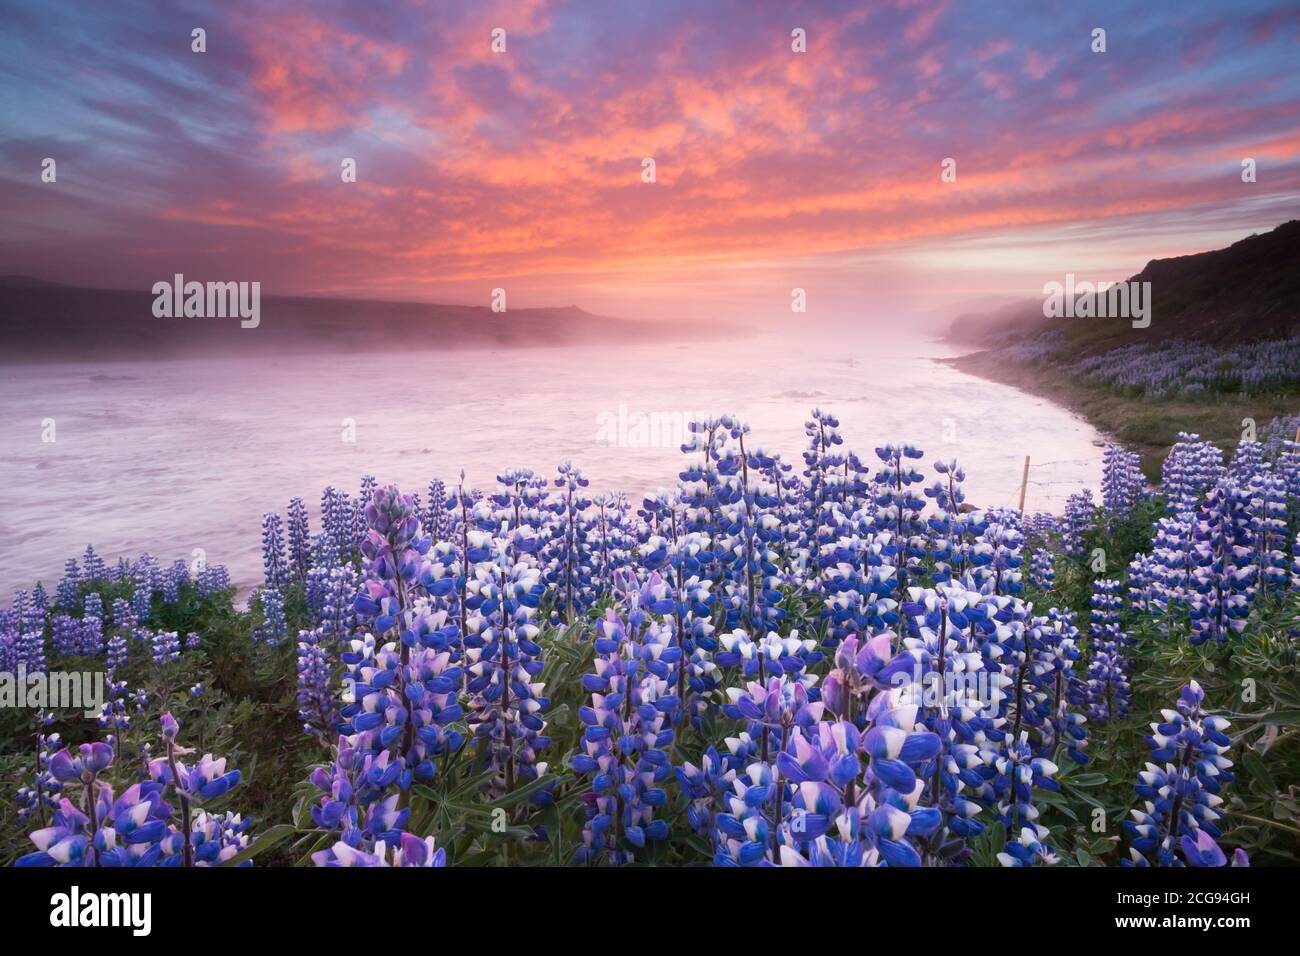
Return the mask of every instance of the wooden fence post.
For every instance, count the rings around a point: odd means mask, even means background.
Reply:
[[[1024,510],[1030,464],[1030,456],[1026,454],[1025,459],[1019,497],[1019,511],[1023,516]]]

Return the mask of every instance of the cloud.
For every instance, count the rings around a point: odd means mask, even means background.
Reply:
[[[485,288],[514,276],[539,298],[567,296],[574,287],[698,288],[694,276],[725,271],[738,283],[816,266],[828,281],[851,282],[843,261],[901,244],[936,248],[958,237],[1018,237],[1032,230],[1122,219],[1131,225],[1194,207],[1262,228],[1260,207],[1241,204],[1240,181],[1223,157],[1258,155],[1271,163],[1255,194],[1285,195],[1300,183],[1300,82],[1287,65],[1297,21],[1282,10],[1238,20],[1229,5],[1180,12],[1181,33],[1168,15],[1144,9],[1112,32],[1112,54],[1089,54],[1085,26],[961,4],[811,4],[794,16],[783,7],[725,0],[703,7],[683,1],[633,7],[565,3],[401,4],[368,13],[357,5],[244,0],[189,12],[139,0],[130,18],[68,12],[23,19],[0,42],[0,70],[20,107],[0,148],[0,199],[13,213],[0,232],[0,251],[16,268],[101,284],[138,283],[177,271],[236,277],[251,269],[277,291],[436,296]],[[61,182],[45,189],[32,178],[35,161],[58,153]],[[191,55],[187,38],[193,22],[209,23],[209,53]],[[958,182],[940,183],[939,160],[957,158]],[[341,158],[357,159],[358,183],[340,182]],[[790,51],[790,29],[807,29],[808,53]],[[491,52],[490,31],[507,30],[508,53]],[[657,183],[640,181],[645,156],[656,161]]]

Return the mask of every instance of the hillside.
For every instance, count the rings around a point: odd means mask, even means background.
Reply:
[[[991,347],[1035,343],[1044,347],[1048,358],[1078,359],[1130,344],[1149,344],[1174,338],[1220,346],[1283,337],[1300,328],[1300,220],[1291,220],[1266,233],[1253,235],[1222,249],[1178,257],[1152,260],[1127,281],[1151,283],[1152,318],[1149,329],[1136,329],[1124,319],[1044,318],[1042,298],[1012,304],[991,312],[962,314],[953,320],[945,340],[958,344]]]
[[[433,349],[553,347],[586,344],[652,342],[700,336],[701,328],[683,323],[626,320],[593,314],[573,306],[558,308],[516,308],[498,314],[485,307],[351,299],[262,296],[258,328],[242,329],[238,318],[156,318],[152,311],[154,297],[150,291],[95,289],[56,285],[18,277],[0,277],[0,361],[101,360],[174,358],[256,354],[275,349],[290,349],[304,353]],[[715,325],[702,331],[723,337],[736,329]]]
[[[1267,233],[1253,235],[1221,250],[1151,261],[1128,281],[1151,283],[1149,328],[1136,328],[1125,318],[1045,318],[1042,299],[1013,304],[993,312],[961,314],[951,324],[946,341],[983,349],[949,362],[963,371],[1031,391],[1075,409],[1102,430],[1142,452],[1147,474],[1156,477],[1159,463],[1179,430],[1197,432],[1207,439],[1231,446],[1241,437],[1243,419],[1251,419],[1261,428],[1272,419],[1300,412],[1300,221],[1292,220]]]

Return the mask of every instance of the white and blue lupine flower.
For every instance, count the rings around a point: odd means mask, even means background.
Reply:
[[[1181,690],[1175,709],[1161,711],[1162,720],[1151,724],[1152,734],[1147,737],[1153,758],[1140,773],[1136,791],[1145,801],[1124,824],[1131,841],[1125,865],[1140,866],[1222,865],[1202,861],[1214,856],[1199,836],[1204,832],[1210,839],[1223,837],[1217,822],[1223,817],[1221,788],[1232,781],[1231,761],[1224,755],[1232,743],[1225,733],[1230,722],[1203,710],[1205,692],[1194,680]],[[1184,859],[1177,857],[1181,849]]]

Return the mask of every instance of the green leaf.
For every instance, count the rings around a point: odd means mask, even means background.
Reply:
[[[1267,725],[1300,725],[1300,710],[1287,710],[1285,711],[1276,711],[1262,717],[1261,722]]]
[[[330,832],[323,835],[316,842],[294,865],[296,867],[304,867],[312,864],[312,855],[338,840],[338,834]]]
[[[1259,753],[1255,749],[1247,748],[1242,752],[1242,762],[1253,778],[1264,787],[1264,792],[1270,794],[1276,793],[1278,789],[1272,776]]]
[[[297,828],[286,823],[272,827],[265,831],[247,847],[234,857],[222,864],[224,866],[236,866],[246,861],[250,860],[285,841],[297,832]]]
[[[1101,786],[1107,783],[1107,778],[1105,774],[1093,772],[1095,773],[1086,773],[1075,776],[1070,776],[1062,779],[1062,783],[1072,786],[1083,788]]]

